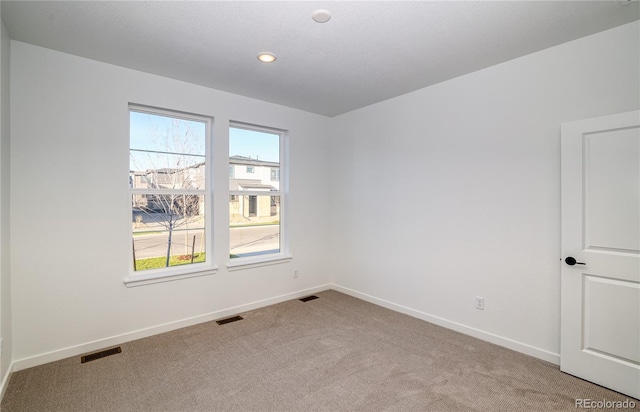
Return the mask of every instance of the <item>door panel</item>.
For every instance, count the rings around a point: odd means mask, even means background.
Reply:
[[[562,257],[574,257],[578,264],[562,264],[561,295],[561,370],[640,399],[640,111],[563,124],[561,141],[562,157]]]
[[[640,200],[637,193],[640,182],[638,156],[640,145],[637,128],[604,131],[584,136],[585,200],[585,248],[636,253],[640,253],[640,239],[637,232],[628,228],[640,227]]]
[[[604,356],[608,356],[638,365],[640,364],[640,334],[627,334],[627,331],[633,331],[640,322],[640,311],[628,311],[627,308],[640,308],[640,291],[638,283],[618,280],[588,275],[584,275],[584,311],[583,316],[584,350],[594,352]],[[625,340],[618,337],[627,335]]]

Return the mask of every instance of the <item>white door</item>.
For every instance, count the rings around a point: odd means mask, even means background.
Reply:
[[[630,112],[563,124],[561,133],[562,209],[561,332],[561,370],[565,372],[636,398],[640,398],[640,111]]]

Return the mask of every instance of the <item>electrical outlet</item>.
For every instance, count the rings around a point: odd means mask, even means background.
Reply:
[[[476,296],[475,299],[475,305],[476,309],[483,310],[484,310],[484,298],[479,296]]]
[[[293,270],[293,276],[294,278],[298,278],[299,275],[298,270],[297,268]]]

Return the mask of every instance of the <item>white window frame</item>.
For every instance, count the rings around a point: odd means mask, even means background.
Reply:
[[[229,128],[243,129],[253,131],[266,133],[279,136],[279,160],[280,178],[278,191],[267,192],[258,190],[230,190],[226,200],[229,201],[231,195],[247,196],[251,195],[264,196],[280,196],[280,227],[279,231],[280,241],[280,248],[279,252],[253,256],[230,258],[227,264],[227,270],[232,271],[288,262],[292,260],[289,247],[288,221],[289,212],[288,153],[289,133],[285,130],[263,126],[259,126],[235,121],[229,121]],[[230,245],[227,245],[227,251],[230,251]],[[227,220],[230,216],[227,212]]]
[[[136,112],[200,122],[205,123],[205,191],[156,189],[135,189],[129,186],[128,195],[128,212],[129,222],[131,218],[131,199],[133,194],[149,194],[168,193],[198,195],[204,196],[205,208],[205,246],[206,262],[189,264],[165,268],[137,271],[133,271],[133,249],[129,246],[129,257],[128,261],[129,271],[128,275],[124,280],[125,286],[130,287],[214,274],[218,267],[214,264],[213,231],[213,197],[212,192],[213,176],[212,135],[213,118],[208,116],[135,104],[129,104],[128,110],[129,134],[131,126],[130,122],[131,112]],[[129,239],[133,239],[133,229],[131,224],[129,223]],[[131,148],[130,142],[128,152]]]

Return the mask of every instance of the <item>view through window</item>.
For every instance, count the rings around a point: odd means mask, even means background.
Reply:
[[[281,218],[282,209],[280,181],[280,171],[281,161],[280,156],[281,136],[279,132],[261,128],[248,128],[232,126],[229,131],[229,185],[230,253],[231,259],[280,253],[282,249]]]
[[[177,266],[206,262],[205,243],[207,230],[205,206],[208,201],[206,186],[207,174],[206,138],[211,122],[206,118],[161,110],[130,107],[130,150],[129,183],[132,207],[131,223],[132,227],[133,271],[140,271],[157,269],[161,271]]]

